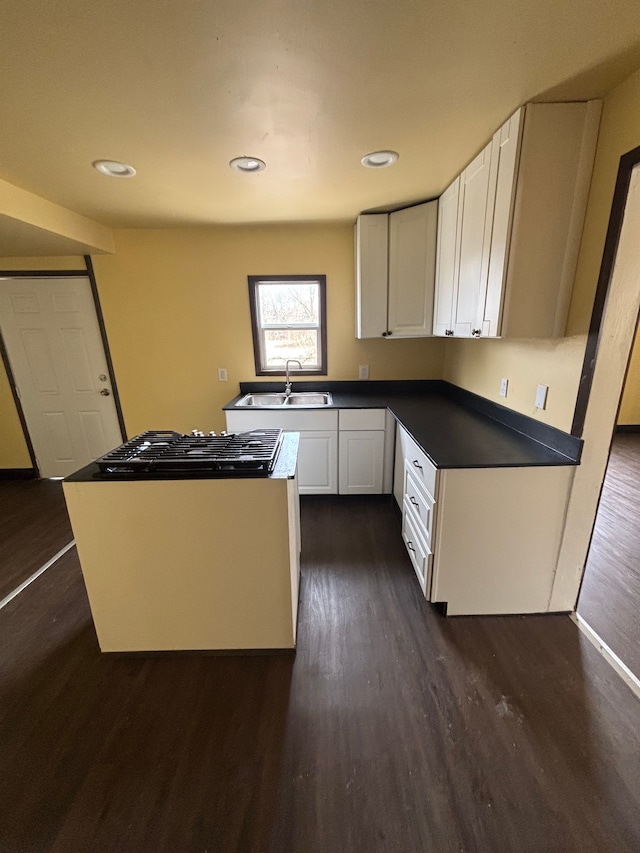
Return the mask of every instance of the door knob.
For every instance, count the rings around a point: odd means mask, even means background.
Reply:
[[[110,395],[110,391],[108,389],[104,388],[99,392],[103,396],[108,396]]]

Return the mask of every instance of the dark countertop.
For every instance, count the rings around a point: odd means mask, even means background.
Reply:
[[[294,382],[294,391],[331,391],[333,404],[321,409],[387,408],[438,468],[469,468],[578,465],[582,447],[580,439],[440,380],[419,381],[355,382]],[[245,393],[281,390],[278,382],[240,383],[241,393],[223,407],[232,410]],[[244,408],[240,411],[257,411]]]
[[[255,479],[291,479],[295,477],[300,436],[298,432],[288,432],[283,435],[282,444],[273,471],[266,477],[262,475],[248,474],[237,477],[230,473],[191,472],[188,476],[180,473],[164,473],[150,474],[146,473],[109,475],[102,474],[98,466],[93,462],[65,478],[63,482],[100,482],[145,481],[160,482],[193,480],[232,479],[250,480]]]

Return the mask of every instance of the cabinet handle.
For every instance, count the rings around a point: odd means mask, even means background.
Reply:
[[[472,329],[472,335],[478,337],[481,335],[481,329]]]
[[[409,500],[414,506],[418,507],[419,505],[418,501],[416,500],[414,496],[410,496]]]
[[[416,553],[416,550],[413,545],[412,540],[407,540],[407,548],[413,552]]]
[[[445,335],[449,336],[453,336],[454,334],[454,330],[450,330],[449,329],[445,330]]]
[[[413,465],[421,470],[422,470],[422,465],[420,464],[418,460],[413,460]]]
[[[384,337],[387,337],[388,333],[388,331],[387,333],[386,331],[382,333],[383,338]]]

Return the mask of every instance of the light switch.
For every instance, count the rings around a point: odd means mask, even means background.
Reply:
[[[546,403],[548,390],[548,386],[542,384],[538,384],[537,389],[535,403],[536,408],[541,409],[546,409]]]
[[[227,369],[225,368],[218,368],[218,381],[224,381],[224,382],[228,381],[227,373]]]
[[[359,379],[362,380],[367,380],[369,377],[369,366],[367,365],[360,365],[359,368]]]

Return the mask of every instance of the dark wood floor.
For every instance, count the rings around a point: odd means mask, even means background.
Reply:
[[[0,613],[0,852],[119,853],[428,853],[623,853],[640,850],[640,704],[566,616],[443,619],[424,601],[401,543],[398,521],[389,501],[374,498],[304,499],[303,504],[303,581],[297,657],[192,657],[167,659],[100,656],[74,549]]]
[[[41,567],[73,538],[60,482],[47,480],[0,480],[0,600]]]
[[[640,678],[640,434],[617,434],[614,438],[579,599],[577,611],[605,642],[636,675]]]

